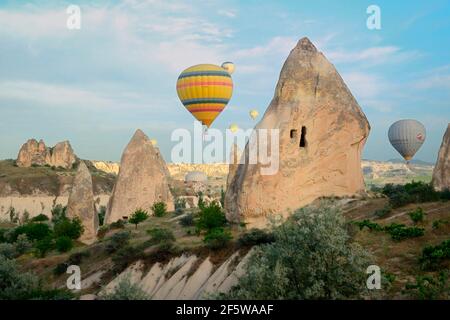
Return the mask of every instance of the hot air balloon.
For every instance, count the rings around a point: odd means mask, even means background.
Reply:
[[[229,74],[232,74],[234,72],[235,68],[235,67],[234,63],[230,62],[225,62],[223,63],[222,63],[221,67],[226,70]]]
[[[249,112],[250,117],[254,120],[258,117],[259,113],[256,109],[254,109]]]
[[[236,124],[231,124],[229,127],[230,131],[234,133],[239,129],[238,125]]]
[[[408,163],[413,157],[420,148],[424,142],[426,138],[426,130],[424,126],[419,122],[415,120],[408,119],[398,121],[391,125],[388,134],[389,140],[392,145],[402,156]]]
[[[153,146],[156,146],[158,142],[157,141],[156,139],[152,139],[150,140]]]
[[[188,68],[179,75],[177,83],[177,93],[179,98],[188,111],[199,121],[205,126],[210,127],[213,122],[225,107],[231,98],[233,89],[233,83],[230,73],[218,66],[210,64],[200,64]]]

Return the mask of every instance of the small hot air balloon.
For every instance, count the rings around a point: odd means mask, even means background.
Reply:
[[[238,125],[236,124],[231,124],[229,127],[230,131],[234,133],[239,129]]]
[[[156,146],[158,142],[157,141],[156,139],[152,139],[150,140],[153,146]]]
[[[254,109],[249,112],[250,117],[254,120],[258,117],[259,113],[256,109]]]
[[[235,67],[234,63],[230,62],[225,62],[223,63],[222,63],[221,67],[226,70],[229,74],[232,74],[234,72],[235,68]]]
[[[177,83],[177,94],[182,103],[193,116],[205,126],[210,127],[212,123],[225,107],[231,98],[233,89],[233,82],[230,73],[217,65],[207,64],[200,64],[188,68],[179,75]]]
[[[392,145],[402,156],[408,163],[413,157],[420,148],[424,142],[426,138],[426,130],[423,124],[415,120],[408,119],[398,121],[391,125],[388,134],[389,140]]]

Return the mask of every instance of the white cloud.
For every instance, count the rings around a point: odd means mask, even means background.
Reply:
[[[272,55],[277,54],[285,54],[287,55],[290,51],[296,45],[296,40],[291,37],[273,37],[267,44],[260,46],[256,46],[251,48],[238,50],[234,55],[238,58],[254,58],[264,56],[270,54]]]
[[[226,9],[222,9],[218,11],[218,14],[229,18],[235,18],[237,16],[237,12],[234,10]]]
[[[434,69],[429,72],[414,84],[414,87],[420,89],[450,89],[450,65],[445,65]]]

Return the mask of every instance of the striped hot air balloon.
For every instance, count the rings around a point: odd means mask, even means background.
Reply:
[[[226,106],[231,98],[233,89],[233,83],[230,73],[223,68],[219,66],[211,64],[199,64],[186,69],[179,75],[177,83],[177,93],[182,103],[193,116],[204,125],[209,127]]]

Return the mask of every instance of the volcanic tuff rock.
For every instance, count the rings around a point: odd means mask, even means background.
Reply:
[[[255,129],[279,129],[279,169],[274,175],[261,175],[262,164],[240,164],[227,192],[225,205],[228,219],[235,222],[243,221],[257,227],[265,226],[267,221],[266,216],[274,213],[286,216],[292,211],[309,203],[322,196],[337,196],[352,195],[365,189],[361,167],[361,153],[370,130],[370,126],[363,112],[333,65],[315,47],[308,38],[302,38],[290,53],[282,69],[273,100]],[[247,144],[244,154],[248,158],[250,146]]]
[[[87,244],[91,244],[96,240],[96,236],[99,225],[98,216],[95,209],[94,200],[92,178],[90,173],[87,167],[83,161],[81,161],[76,174],[68,201],[67,210],[67,216],[71,218],[77,217],[81,220],[84,227],[84,232],[79,240]]]
[[[238,168],[242,152],[239,148],[237,144],[234,143],[231,148],[230,153],[229,168],[228,172],[226,185],[227,189],[228,189]]]
[[[66,169],[70,169],[77,160],[77,159],[69,142],[65,141],[57,143],[53,148],[47,147],[42,139],[38,142],[34,139],[30,139],[24,144],[23,144],[19,152],[16,162],[17,166],[22,167],[29,167],[33,165],[41,166],[46,165],[65,168]]]
[[[108,206],[105,218],[105,223],[111,223],[123,218],[125,216],[130,216],[136,209],[141,208],[150,212],[151,206],[156,202],[161,201],[165,202],[169,211],[174,209],[173,198],[168,185],[166,165],[159,152],[156,151],[150,140],[141,130],[137,130],[124,151],[121,160],[119,173]]]
[[[448,126],[442,142],[437,161],[435,168],[433,172],[432,184],[437,190],[441,190],[450,189],[450,123]]]

